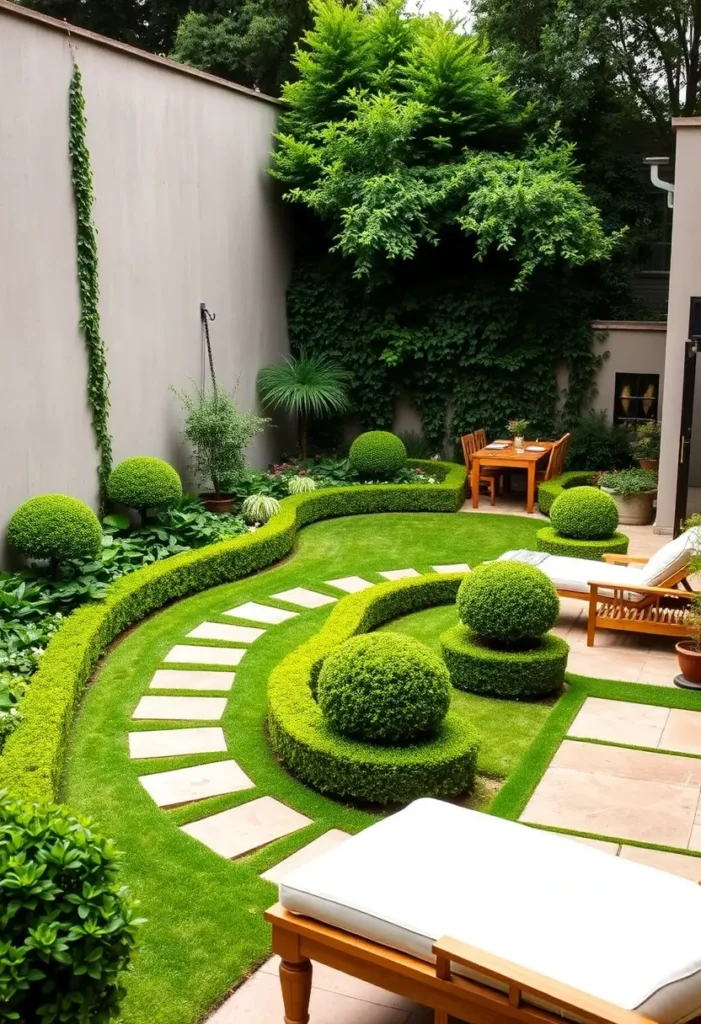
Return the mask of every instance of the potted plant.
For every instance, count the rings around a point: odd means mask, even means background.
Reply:
[[[650,421],[639,426],[635,440],[631,443],[631,452],[634,458],[639,461],[640,468],[644,470],[657,471],[660,451],[661,425],[656,421]]]
[[[191,444],[193,453],[192,464],[195,475],[211,484],[213,490],[200,494],[206,509],[216,513],[231,513],[235,496],[227,492],[227,484],[246,470],[245,451],[250,442],[270,421],[239,409],[234,397],[215,387],[210,394],[201,388],[190,394],[174,390],[186,410],[184,436]]]
[[[701,689],[701,591],[695,593],[691,601],[691,605],[687,621],[691,637],[676,644],[676,649],[680,671],[684,681],[677,680],[679,685],[685,688],[696,689]],[[689,562],[689,576],[701,572],[701,548],[700,539],[701,515],[697,514],[691,517],[685,524],[686,529],[696,528],[694,535],[694,551]]]
[[[518,451],[522,451],[524,447],[524,436],[529,426],[530,421],[522,419],[509,420],[506,428],[513,438],[514,448]]]
[[[653,514],[653,502],[657,489],[657,474],[648,470],[640,469],[630,469],[605,473],[599,478],[599,487],[614,498],[618,507],[620,524],[629,525],[646,525],[652,522]]]

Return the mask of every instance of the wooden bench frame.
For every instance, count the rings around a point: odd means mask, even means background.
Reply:
[[[524,1001],[526,996],[542,1000],[591,1024],[651,1024],[649,1018],[621,1008],[486,952],[447,937],[440,939],[432,948],[437,960],[434,965],[314,920],[288,912],[278,903],[264,915],[272,927],[273,952],[281,957],[280,972],[285,1024],[308,1024],[313,960],[434,1009],[436,1024],[448,1024],[449,1014],[472,1024],[562,1024],[562,1013],[546,1011]],[[492,979],[507,991],[452,973],[452,962]]]

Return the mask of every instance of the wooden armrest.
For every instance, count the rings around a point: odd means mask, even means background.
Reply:
[[[589,581],[588,584],[592,590],[591,597],[594,597],[594,591],[598,589],[605,589],[615,593],[630,592],[645,595],[656,595],[673,597],[691,601],[697,592],[657,587],[651,587],[633,584],[614,584],[604,581]]]
[[[620,554],[608,553],[603,554],[603,562],[610,564],[646,564],[649,560],[649,558],[640,556],[632,556]]]
[[[625,1010],[603,1000],[492,954],[449,937],[443,937],[433,945],[432,950],[436,957],[436,975],[443,980],[451,980],[450,963],[454,962],[502,983],[507,987],[509,1003],[515,1007],[519,1006],[524,993],[547,1000],[556,1007],[574,1012],[585,1017],[587,1021],[599,1024],[642,1024],[648,1019],[636,1013]]]

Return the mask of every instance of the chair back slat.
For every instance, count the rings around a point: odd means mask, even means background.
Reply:
[[[484,429],[477,429],[474,433],[476,444],[476,450],[486,447],[487,443],[486,432]]]
[[[571,438],[571,433],[566,433],[560,440],[558,447],[557,464],[554,476],[560,476],[564,470],[565,460],[570,446]]]
[[[472,456],[476,448],[475,435],[471,432],[470,434],[462,435],[461,442],[466,469],[469,471],[471,470]]]

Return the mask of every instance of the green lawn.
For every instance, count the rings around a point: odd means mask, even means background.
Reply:
[[[328,800],[293,780],[271,757],[264,735],[266,684],[272,666],[318,630],[329,608],[306,611],[284,625],[273,627],[253,645],[238,670],[223,722],[229,748],[226,754],[192,756],[133,763],[128,760],[127,732],[134,728],[158,729],[158,723],[130,723],[130,716],[166,652],[194,626],[245,600],[268,600],[273,593],[300,584],[324,591],[323,580],[357,573],[379,583],[378,570],[412,567],[423,573],[435,564],[491,559],[509,548],[534,547],[538,522],[514,516],[427,514],[386,514],[325,521],[303,530],[293,556],[270,570],[176,603],[131,631],[108,655],[89,689],[74,729],[62,796],[70,806],[93,816],[125,853],[124,879],[141,903],[141,912],[148,918],[123,1007],[123,1024],[193,1024],[268,955],[268,930],[260,914],[276,897],[275,887],[259,878],[259,874],[331,827],[357,832],[373,820],[370,814]],[[315,824],[240,861],[227,862],[179,831],[177,825],[268,793],[311,817]],[[233,756],[257,786],[233,797],[216,798],[170,812],[159,811],[137,781],[139,775]],[[498,778],[508,773],[548,712],[539,705],[513,705],[457,694],[456,699],[473,715],[477,729],[484,733],[481,771]],[[397,625],[433,643],[452,615],[451,609],[438,609],[408,617]]]

